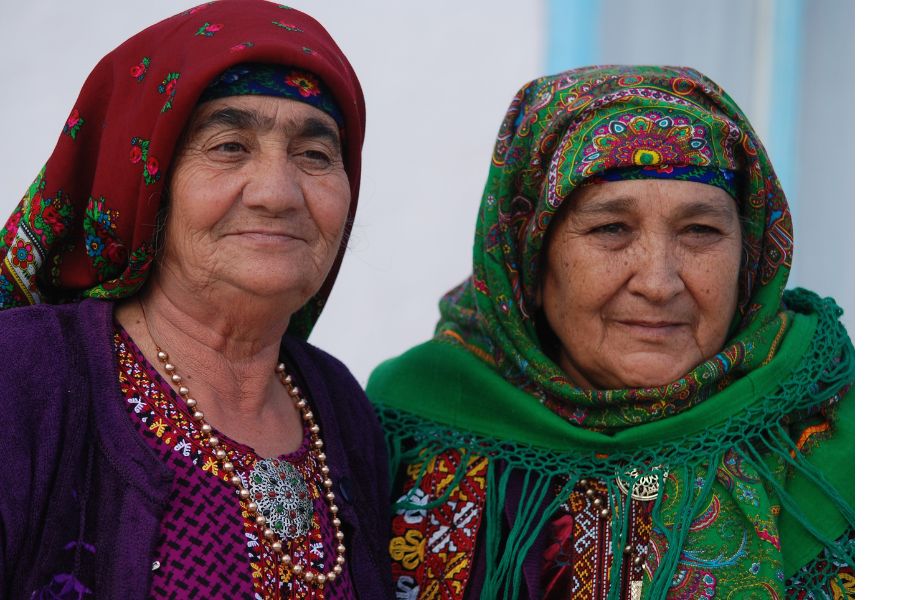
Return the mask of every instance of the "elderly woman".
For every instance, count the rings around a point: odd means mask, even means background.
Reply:
[[[755,598],[847,595],[853,589],[853,351],[834,304],[807,291],[784,292],[792,255],[791,222],[782,190],[763,149],[746,118],[721,88],[695,70],[659,67],[595,67],[529,82],[515,97],[500,128],[476,228],[473,275],[443,298],[435,338],[378,368],[367,390],[383,415],[397,486],[390,550],[397,598],[622,598]]]
[[[382,434],[362,390],[340,362],[305,342],[334,282],[357,203],[364,124],[363,96],[353,69],[326,31],[314,19],[284,6],[249,0],[231,0],[199,6],[147,28],[106,56],[89,76],[49,160],[2,231],[0,340],[8,352],[0,370],[0,432],[4,465],[0,473],[0,597],[203,598],[382,598],[389,588],[387,463]]]

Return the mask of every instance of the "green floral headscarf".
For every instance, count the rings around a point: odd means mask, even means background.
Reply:
[[[476,229],[473,276],[442,299],[438,335],[462,344],[487,361],[509,381],[526,390],[568,421],[595,430],[607,430],[655,420],[688,408],[743,374],[761,366],[776,348],[789,316],[781,310],[781,298],[791,264],[792,246],[791,220],[783,192],[764,150],[744,114],[720,87],[695,70],[660,67],[608,67],[582,69],[533,81],[519,90],[500,128]],[[540,255],[545,234],[562,203],[582,182],[631,167],[632,176],[667,177],[696,180],[705,172],[737,172],[740,216],[743,223],[743,254],[740,274],[739,331],[719,353],[671,384],[655,388],[624,390],[581,389],[575,386],[541,347],[536,326],[535,296],[539,280]]]

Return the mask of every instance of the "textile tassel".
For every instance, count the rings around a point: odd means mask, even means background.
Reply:
[[[573,492],[577,479],[572,476],[562,487],[560,493],[556,495],[554,499],[546,505],[543,511],[533,525],[525,528],[524,532],[528,534],[527,538],[519,545],[514,571],[515,577],[515,584],[513,588],[513,594],[509,597],[518,599],[524,564],[528,552],[534,545],[538,537],[544,529],[549,521],[557,511],[561,502]],[[554,477],[547,475],[544,490],[540,498],[537,498],[534,506],[537,510],[542,506],[549,490],[553,483]]]
[[[745,448],[736,450],[757,469],[760,474],[777,494],[784,509],[789,513],[814,537],[839,559],[852,566],[856,564],[853,557],[837,544],[835,540],[825,535],[812,525],[805,515],[768,466],[764,459],[754,447],[748,444]]]
[[[521,566],[530,548],[525,542],[524,538],[534,532],[535,522],[542,501],[546,498],[552,483],[552,477],[538,475],[529,492],[521,494],[515,521],[511,525],[500,571],[504,578],[504,584],[502,588],[506,593],[506,597],[513,599],[518,598],[521,581]]]
[[[855,519],[855,512],[834,487],[815,466],[809,463],[801,452],[795,448],[795,444],[786,431],[780,427],[776,427],[772,433],[780,439],[784,446],[776,444],[764,437],[763,441],[767,447],[784,459],[786,463],[802,474],[810,481],[816,484],[832,501],[850,525],[854,525]],[[784,447],[789,447],[792,451],[786,451]]]
[[[661,482],[658,499],[654,506],[652,516],[655,525],[664,532],[668,542],[668,546],[658,565],[646,597],[653,600],[665,598],[678,566],[693,520],[706,506],[710,502],[717,471],[724,454],[719,452],[709,456],[702,488],[695,494],[691,492],[690,479],[691,469],[686,465],[680,467],[681,480],[684,484],[683,498],[675,512],[675,519],[671,528],[666,528],[661,517],[661,511],[665,482]]]
[[[508,482],[512,470],[508,468],[504,469],[498,480],[497,460],[489,460],[486,475],[487,485],[483,521],[485,529],[484,539],[485,549],[485,562],[486,566],[484,583],[481,596],[484,599],[496,598],[497,574],[502,533],[503,511]],[[491,485],[494,481],[498,481],[496,485]]]
[[[618,487],[614,478],[610,477],[604,481],[606,486],[610,513],[610,528],[612,561],[610,569],[609,600],[618,600],[621,592],[621,573],[624,560],[624,547],[627,543],[628,524],[632,497],[631,493],[621,494],[616,491]],[[629,475],[622,475],[628,477],[630,482],[629,489],[633,487],[634,482]]]

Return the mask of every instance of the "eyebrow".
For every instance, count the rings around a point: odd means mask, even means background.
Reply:
[[[229,107],[225,107],[209,114],[194,124],[191,135],[195,136],[206,130],[217,127],[245,130],[271,131],[276,125],[276,120],[271,117],[262,115],[256,111]],[[334,126],[324,119],[313,116],[308,118],[290,120],[285,125],[285,129],[291,137],[314,138],[323,139],[337,149],[341,147],[339,135]]]
[[[585,204],[575,207],[573,212],[577,215],[584,216],[615,215],[622,215],[634,210],[636,205],[636,200],[628,195]],[[698,200],[684,204],[674,216],[681,219],[687,219],[705,216],[729,221],[732,217],[733,209],[720,203]]]

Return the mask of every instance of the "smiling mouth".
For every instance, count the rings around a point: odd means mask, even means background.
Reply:
[[[685,322],[669,321],[637,321],[629,320],[627,321],[617,321],[631,336],[644,339],[653,340],[663,340],[689,325]]]
[[[300,238],[296,235],[292,233],[277,231],[265,231],[252,230],[248,231],[241,231],[230,234],[242,238],[263,241],[280,241],[299,240]]]

